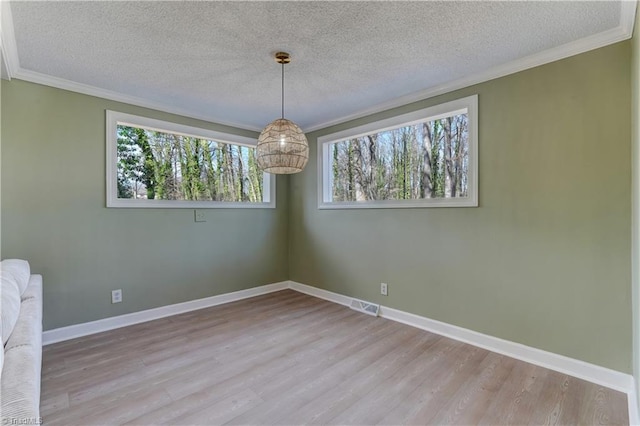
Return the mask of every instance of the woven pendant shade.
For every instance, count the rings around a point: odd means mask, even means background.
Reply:
[[[309,153],[308,143],[305,135],[299,127],[291,121],[283,118],[275,120],[266,126],[258,138],[257,151],[257,159],[258,167],[266,172],[276,174],[290,174],[297,173],[303,170],[308,161]]]
[[[309,149],[306,137],[300,128],[293,122],[284,118],[284,65],[291,61],[290,55],[285,52],[278,52],[274,55],[276,62],[282,65],[282,116],[266,126],[260,134],[256,148],[256,157],[258,167],[265,172],[273,174],[290,174],[297,173],[303,170],[308,161]]]

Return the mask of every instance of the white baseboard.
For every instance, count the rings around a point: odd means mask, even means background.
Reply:
[[[634,379],[631,375],[575,359],[481,333],[439,321],[380,305],[380,316],[384,318],[405,324],[431,332],[536,365],[581,379],[622,392],[627,393],[630,424],[640,424]],[[347,296],[292,281],[289,281],[289,288],[313,296],[344,305],[349,305],[353,299]]]
[[[384,306],[380,306],[381,317],[415,327],[536,365],[626,393],[628,399],[629,419],[631,425],[640,425],[640,417],[637,402],[635,383],[633,376],[579,360],[488,335],[439,321]],[[351,297],[292,281],[284,281],[229,293],[99,320],[50,330],[43,333],[43,344],[45,345],[127,326],[173,315],[240,300],[289,288],[299,292],[346,306],[351,305]]]
[[[114,329],[149,321],[165,317],[209,307],[244,299],[285,289],[290,285],[285,281],[228,293],[160,307],[84,323],[50,330],[43,332],[43,345],[46,345]]]
[[[631,388],[627,393],[628,402],[629,410],[629,425],[640,425],[640,414],[638,404],[636,383],[634,378],[632,378],[632,384]]]
[[[292,281],[288,281],[289,285],[288,288],[309,295],[326,300],[343,305],[348,306],[350,305],[353,299],[350,297],[318,288],[311,286]]]
[[[586,362],[503,339],[484,334],[471,330],[435,320],[387,307],[381,305],[380,316],[391,320],[409,325],[460,341],[533,364],[617,390],[627,392],[630,388],[633,377],[627,374]]]

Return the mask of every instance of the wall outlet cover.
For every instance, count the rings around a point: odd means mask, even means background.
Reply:
[[[122,302],[122,290],[120,289],[116,289],[118,290],[113,290],[111,293],[111,303],[113,304]]]
[[[194,210],[194,221],[197,222],[206,222],[205,214],[203,210],[196,210],[198,209]]]

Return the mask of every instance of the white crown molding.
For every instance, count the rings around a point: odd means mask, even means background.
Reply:
[[[166,317],[244,299],[282,290],[288,288],[288,282],[285,281],[256,287],[248,289],[185,302],[160,307],[93,321],[54,329],[43,332],[43,345],[47,345],[93,334]]]
[[[623,32],[628,35],[628,39],[633,36],[633,32],[635,21],[636,11],[638,0],[622,0],[621,3],[620,27]]]
[[[2,41],[0,37],[0,78],[5,79],[9,81],[11,80],[11,74],[8,69],[6,57],[5,52],[2,46]]]
[[[13,78],[53,87],[61,89],[110,100],[178,115],[189,118],[196,119],[245,130],[260,132],[262,129],[237,123],[219,120],[204,114],[195,114],[188,110],[170,105],[162,102],[154,101],[109,90],[48,75],[20,68],[13,73]]]
[[[2,65],[6,74],[6,77],[9,81],[13,76],[15,70],[20,68],[18,56],[12,17],[10,5],[8,1],[4,0],[0,0],[0,54],[2,58]]]
[[[422,100],[522,71],[631,38],[635,21],[636,0],[620,0],[620,23],[618,27],[522,58],[509,62],[479,73],[413,93],[379,104],[368,109],[303,129],[306,133],[315,131]],[[23,69],[20,67],[9,3],[5,0],[0,0],[2,4],[2,32],[3,46],[2,53],[6,63],[9,77],[120,102],[193,118],[258,132],[263,129],[257,127],[219,120],[214,117],[194,113],[163,102],[154,101],[63,79]]]
[[[23,69],[20,64],[10,6],[9,2],[5,0],[0,0],[1,13],[0,20],[0,36],[2,40],[2,56],[7,69],[9,79],[13,78],[92,96],[178,115],[246,130],[261,132],[261,128],[248,126],[237,123],[217,120],[207,114],[196,114],[185,109],[176,107],[167,103],[154,101],[69,80],[29,70]]]
[[[576,55],[632,38],[637,0],[622,0],[621,5],[620,25],[615,28],[531,55],[494,67],[488,70],[403,96],[374,106],[366,110],[313,126],[305,130],[306,133],[323,129],[387,110],[423,100],[519,72]]]

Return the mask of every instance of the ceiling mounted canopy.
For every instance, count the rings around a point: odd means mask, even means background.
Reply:
[[[256,152],[257,164],[263,171],[274,174],[291,174],[301,172],[308,162],[309,150],[307,138],[300,128],[293,122],[284,118],[284,65],[290,62],[290,55],[285,52],[277,52],[274,59],[282,65],[281,106],[281,118],[274,120],[263,129],[259,137]]]

